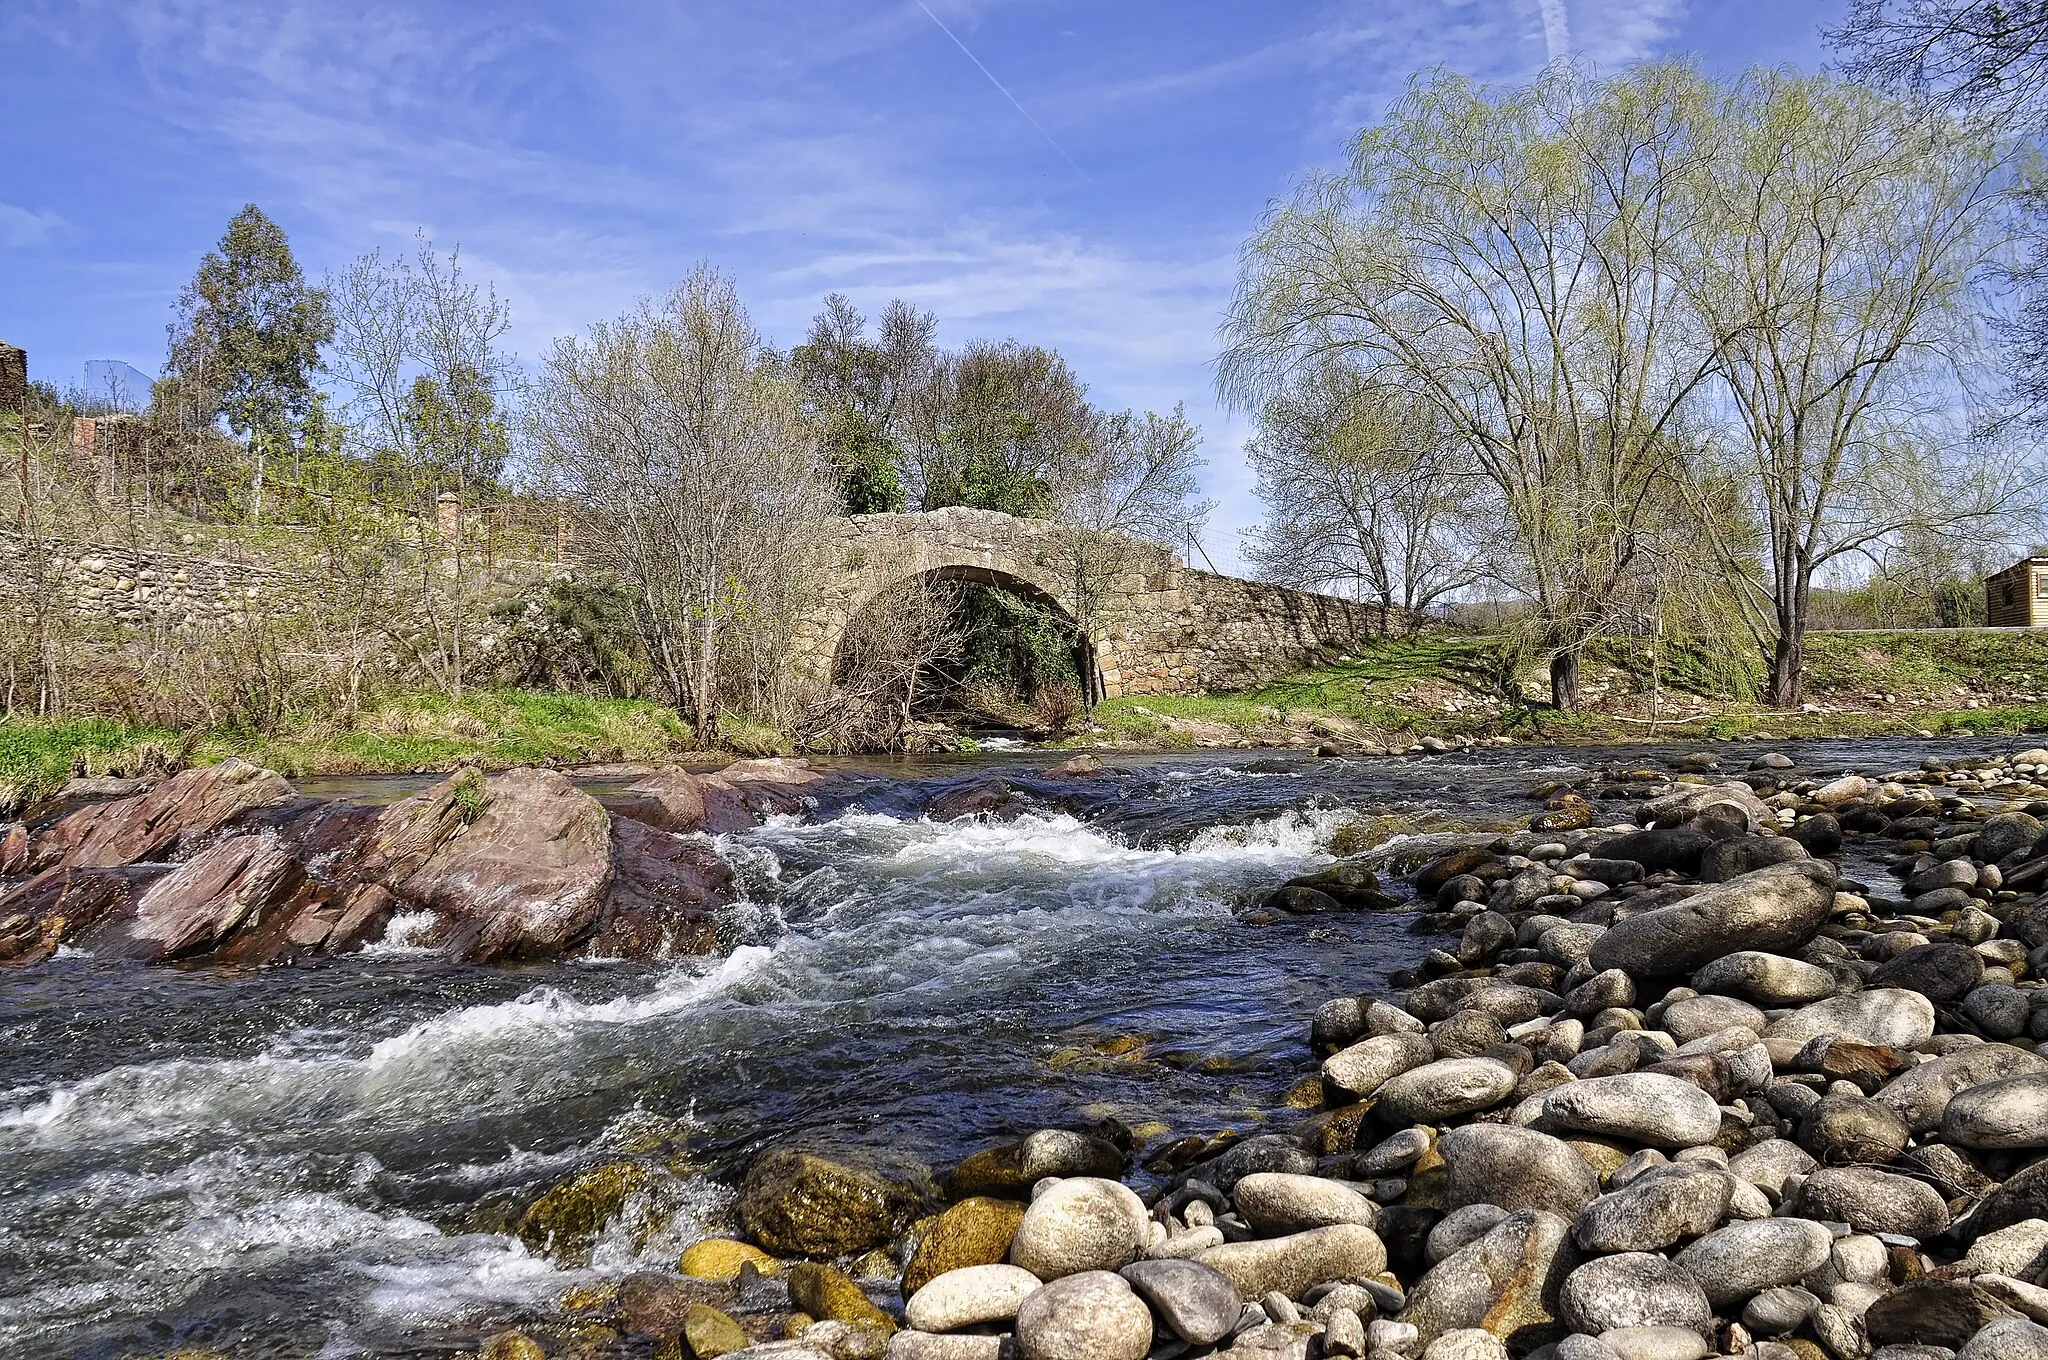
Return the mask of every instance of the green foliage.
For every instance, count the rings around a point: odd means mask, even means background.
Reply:
[[[207,254],[180,298],[169,363],[190,413],[203,425],[225,415],[234,432],[270,438],[286,437],[313,406],[312,375],[322,367],[320,351],[335,329],[325,292],[307,285],[284,232],[252,203],[234,216],[216,250]]]
[[[963,591],[958,624],[965,638],[961,654],[963,662],[959,680],[963,688],[986,690],[1029,699],[1058,686],[1079,690],[1080,678],[1075,656],[1078,638],[1072,624],[1056,611],[995,587],[975,585]]]
[[[477,483],[496,483],[502,476],[511,449],[506,421],[490,381],[469,364],[457,363],[443,381],[424,373],[416,377],[408,390],[403,418],[408,428],[414,460],[436,490],[462,490]]]
[[[524,688],[547,690],[595,690],[614,697],[629,698],[647,696],[655,686],[655,674],[645,646],[639,601],[629,590],[615,583],[577,579],[551,581],[542,597],[509,601],[495,612],[507,631],[500,673],[506,683]]]
[[[903,457],[899,448],[858,413],[847,411],[832,423],[827,434],[826,455],[839,480],[843,505],[846,514],[899,513],[906,509],[907,499],[899,469]]]
[[[483,773],[472,765],[461,770],[456,777],[453,790],[456,805],[464,825],[472,824],[482,816],[490,801]]]

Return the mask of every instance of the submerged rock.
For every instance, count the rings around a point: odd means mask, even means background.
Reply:
[[[917,1188],[885,1175],[874,1167],[798,1149],[776,1149],[757,1158],[748,1169],[739,1194],[736,1214],[750,1237],[768,1251],[785,1256],[840,1256],[887,1243],[908,1221],[920,1198]]]

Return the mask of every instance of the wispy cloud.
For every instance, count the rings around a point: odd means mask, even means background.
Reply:
[[[1601,66],[1611,68],[1657,55],[1684,19],[1687,6],[1686,0],[1574,0],[1577,17],[1575,28],[1578,50]],[[1562,9],[1562,0],[1545,0],[1545,4],[1556,2]]]
[[[0,246],[19,249],[36,247],[52,242],[66,225],[65,218],[54,212],[34,210],[0,201]]]

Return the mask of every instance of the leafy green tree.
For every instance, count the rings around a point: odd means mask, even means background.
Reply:
[[[334,324],[326,292],[307,283],[282,229],[251,203],[234,216],[216,249],[204,256],[192,281],[182,291],[170,330],[168,376],[174,377],[179,403],[199,425],[225,419],[235,435],[248,437],[253,458],[249,518],[261,518],[265,464],[272,451],[288,448],[314,401],[313,375],[322,369],[321,349],[333,336]]]
[[[842,294],[829,294],[805,341],[791,352],[791,365],[803,389],[805,414],[818,426],[825,459],[838,478],[845,511],[850,514],[901,512],[908,504],[904,473],[908,456],[897,435],[908,411],[910,391],[928,374],[936,355],[929,342],[933,319],[894,301],[884,316],[881,337],[868,339],[866,321]]]
[[[925,474],[925,510],[954,505],[999,511],[1023,517],[1048,518],[1057,513],[1056,490],[1063,469],[1083,460],[1103,441],[1102,418],[1086,401],[1086,389],[1058,352],[1013,341],[971,344],[946,366],[946,394],[935,458]]]

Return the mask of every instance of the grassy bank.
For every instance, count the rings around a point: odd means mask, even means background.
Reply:
[[[515,690],[470,691],[459,698],[427,694],[396,696],[358,715],[354,721],[310,720],[280,733],[259,733],[227,729],[181,733],[102,719],[0,723],[0,801],[16,809],[48,796],[77,776],[141,777],[239,755],[290,775],[384,773],[446,769],[467,761],[493,768],[660,760],[693,749],[692,733],[673,711],[656,703]]]
[[[1547,707],[1547,677],[1539,664],[1516,666],[1495,639],[1443,633],[1387,640],[1256,689],[1199,696],[1145,696],[1107,701],[1095,713],[1112,740],[1128,745],[1301,744],[1326,739],[1394,744],[1426,737],[1510,736],[1523,740],[1611,743],[1649,739],[1911,735],[1921,732],[1999,734],[2048,730],[2048,631],[1822,633],[1809,637],[1807,705],[1795,712],[1772,711],[1757,701],[1762,666],[1740,650],[1677,646],[1663,649],[1654,685],[1649,652],[1638,644],[1606,639],[1589,649],[1582,676],[1586,710],[1562,715]]]

